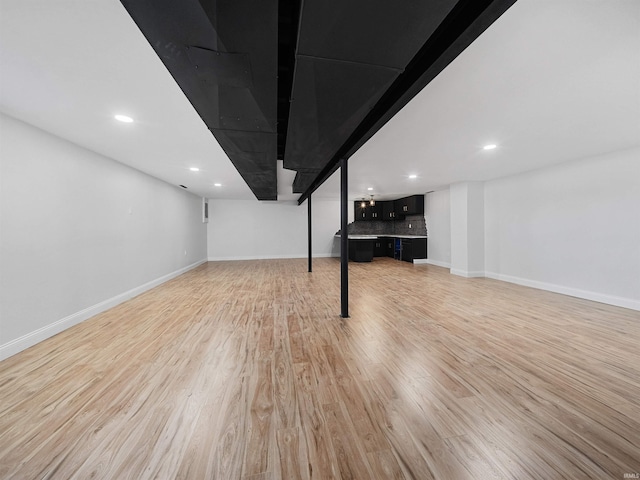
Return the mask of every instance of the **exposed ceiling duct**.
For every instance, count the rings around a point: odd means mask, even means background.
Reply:
[[[178,4],[171,0],[120,0],[258,199],[277,200],[276,160],[284,160],[284,168],[297,171],[292,191],[304,194],[301,201],[334,171],[340,157],[348,157],[511,5],[516,0],[439,0],[392,3],[381,0],[280,0],[184,0]]]

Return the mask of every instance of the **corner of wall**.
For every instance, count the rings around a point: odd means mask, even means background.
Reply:
[[[485,277],[485,272],[483,271],[469,271],[458,269],[452,268],[449,273],[459,276],[467,278],[481,278]]]

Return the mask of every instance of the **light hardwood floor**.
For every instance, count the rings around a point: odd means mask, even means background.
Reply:
[[[487,279],[461,279],[438,267],[377,259],[369,264],[350,264],[350,319],[339,318],[339,262],[335,259],[314,260],[314,274],[306,273],[306,259],[209,263],[0,363],[0,479],[74,478],[143,479],[331,479],[407,478],[424,479],[621,479],[640,470],[640,313]]]

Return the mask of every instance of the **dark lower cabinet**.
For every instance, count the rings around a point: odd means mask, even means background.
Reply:
[[[412,262],[416,259],[427,259],[427,238],[414,238],[412,239],[402,239],[402,260],[405,261]]]
[[[356,262],[371,262],[374,255],[374,247],[375,239],[349,239],[349,260]]]
[[[413,245],[412,244],[413,253],[413,259],[424,259],[428,258],[427,255],[427,239],[425,238],[412,239]]]
[[[388,257],[409,262],[413,262],[416,259],[422,259],[427,258],[427,238],[408,238],[386,237],[380,237],[373,240],[350,240],[350,259],[354,261],[370,261],[370,257]]]
[[[386,248],[386,256],[389,257],[394,258],[394,251],[395,239],[393,238],[385,238]]]
[[[378,238],[374,243],[373,257],[382,257],[387,256],[387,239],[385,238]]]
[[[401,240],[402,246],[401,257],[402,261],[413,262],[413,241],[410,239],[403,239]]]

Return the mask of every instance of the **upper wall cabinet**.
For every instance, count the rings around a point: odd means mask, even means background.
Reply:
[[[394,207],[396,215],[405,215],[424,214],[424,195],[414,195],[399,199],[394,201]]]
[[[382,220],[382,206],[381,202],[377,202],[372,206],[368,206],[368,209],[370,213],[370,219],[373,220]]]
[[[377,201],[373,206],[367,201],[354,201],[354,219],[357,221],[386,220],[390,221],[403,219],[405,215],[424,214],[424,195],[413,195],[402,199],[385,201]]]
[[[372,207],[368,201],[354,201],[354,218],[356,221],[369,220],[382,220],[382,202],[376,202]],[[364,203],[364,207],[361,205]]]
[[[396,219],[395,205],[395,201],[392,200],[388,201],[378,202],[382,204],[382,219],[386,221],[392,221]]]
[[[358,201],[354,201],[354,220],[357,221],[367,220],[367,211],[366,206],[364,207],[362,206],[363,202]]]

